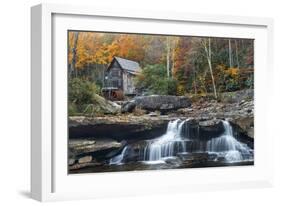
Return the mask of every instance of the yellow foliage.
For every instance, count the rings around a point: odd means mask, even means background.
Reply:
[[[217,65],[216,68],[216,75],[228,75],[233,78],[238,78],[240,70],[241,69],[239,69],[235,67],[233,67],[229,68],[224,65]]]
[[[76,49],[76,69],[82,69],[89,64],[109,64],[115,56],[119,56],[125,58],[131,59],[137,61],[141,61],[144,56],[144,40],[143,36],[136,35],[120,34],[112,34],[108,37],[104,33],[86,32],[79,32],[79,34]],[[68,41],[68,47],[69,45],[68,54],[68,63],[72,62],[73,55],[74,39],[74,32],[69,32]],[[111,38],[109,41],[108,38]]]
[[[237,78],[239,74],[239,69],[237,68],[228,68],[227,73],[228,74],[233,78]]]
[[[185,86],[180,84],[180,85],[177,86],[177,95],[182,96],[185,94]]]

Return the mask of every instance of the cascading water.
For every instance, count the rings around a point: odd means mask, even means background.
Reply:
[[[144,160],[147,161],[158,161],[166,157],[171,157],[177,154],[178,153],[186,153],[186,146],[184,138],[181,134],[183,127],[184,123],[189,120],[184,120],[176,119],[178,120],[170,121],[168,124],[167,130],[165,134],[158,138],[157,139],[148,141],[148,145],[145,147],[144,152]]]
[[[128,146],[125,146],[122,151],[121,154],[118,155],[110,159],[110,163],[108,164],[113,165],[119,165],[123,164],[123,160],[126,153],[128,149]]]
[[[171,162],[171,159],[188,157],[192,159],[193,155],[205,155],[207,154],[211,161],[221,161],[227,163],[246,161],[253,161],[253,150],[245,144],[238,141],[234,136],[232,127],[228,121],[222,120],[224,131],[220,136],[207,140],[200,139],[199,126],[197,131],[194,134],[194,125],[190,124],[188,119],[184,120],[177,119],[169,122],[165,134],[152,140],[147,140],[145,147],[142,146],[142,150],[138,150],[139,154],[138,161],[144,161],[145,163],[152,164],[164,163],[168,161]],[[109,165],[120,165],[124,164],[124,159],[133,151],[130,145],[125,146],[120,154],[110,159]]]
[[[178,119],[170,122],[169,121],[166,133],[158,138],[148,141],[147,145],[144,149],[144,160],[150,162],[157,162],[169,157],[177,156],[178,154],[193,153],[199,152],[202,153],[214,154],[218,157],[222,158],[227,162],[234,162],[252,159],[253,158],[252,149],[245,144],[241,143],[237,140],[235,138],[233,134],[232,128],[228,121],[222,121],[224,129],[224,133],[220,136],[212,139],[206,142],[202,142],[197,139],[189,140],[189,127],[187,124],[184,128],[184,124],[189,120],[182,120]],[[199,141],[199,145],[197,149],[191,148],[187,149],[186,144],[188,142],[194,143]]]
[[[234,137],[232,128],[229,122],[227,121],[222,121],[223,123],[224,128],[224,132],[220,137],[214,138],[208,141],[207,144],[206,148],[207,152],[219,154],[217,155],[220,156],[224,157],[226,161],[230,162],[241,161],[245,159],[247,159],[251,156],[252,150],[245,144],[241,143],[237,140]]]

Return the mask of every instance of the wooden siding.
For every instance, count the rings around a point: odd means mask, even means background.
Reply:
[[[106,87],[116,87],[123,90],[123,83],[122,74],[122,70],[116,61],[110,66],[112,67],[108,69],[107,74]]]
[[[106,76],[107,76],[107,80],[105,80],[105,87],[114,87],[122,90],[124,94],[135,94],[135,89],[133,81],[134,75],[121,68],[119,64],[115,59],[111,64],[107,71]]]
[[[133,81],[134,76],[131,74],[125,71],[124,73],[123,71],[123,89],[125,94],[133,94],[135,93],[135,89]]]

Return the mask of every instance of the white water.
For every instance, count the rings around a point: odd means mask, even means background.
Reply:
[[[207,142],[207,146],[206,148],[207,152],[213,153],[217,153],[219,157],[220,156],[223,156],[227,162],[231,162],[240,161],[244,160],[243,156],[249,156],[251,151],[251,150],[247,145],[242,143],[235,139],[232,128],[229,122],[227,121],[223,121],[223,124],[225,132],[219,137],[215,138],[212,139]]]
[[[186,147],[184,139],[181,134],[184,123],[189,120],[183,120],[177,119],[178,120],[170,121],[168,125],[166,133],[155,140],[149,141],[147,146],[145,147],[144,152],[144,160],[153,161],[159,161],[164,158],[174,156],[176,152],[177,153],[181,152],[182,153],[186,153]]]
[[[180,153],[187,153],[193,151],[187,151],[186,145],[186,141],[192,141],[188,140],[189,134],[189,128],[187,125],[185,128],[184,134],[186,134],[187,138],[185,138],[180,134],[182,134],[183,126],[187,120],[179,120],[170,121],[168,125],[166,133],[158,138],[154,140],[150,140],[144,150],[144,160],[149,163],[156,163],[161,162],[167,158],[175,156]],[[224,132],[221,136],[212,139],[207,142],[204,150],[202,146],[200,146],[200,152],[206,152],[211,153],[223,158],[227,162],[234,162],[241,161],[245,160],[244,155],[246,159],[249,157],[252,150],[245,144],[241,143],[234,137],[232,128],[228,121],[223,121]]]
[[[196,152],[214,154],[219,158],[223,158],[227,162],[237,162],[245,160],[252,160],[253,157],[251,148],[235,139],[233,132],[232,127],[228,121],[222,121],[224,129],[224,133],[218,137],[212,139],[206,142],[200,142],[199,147],[193,151],[188,151],[185,143],[192,141],[199,141],[195,139],[189,139],[190,135],[189,126],[184,124],[189,120],[183,120],[177,119],[168,123],[167,129],[165,134],[155,139],[147,141],[147,145],[144,149],[143,159],[145,163],[150,164],[158,164],[165,163],[165,160],[168,159],[175,158],[179,154],[183,154]],[[124,159],[125,155],[128,155],[128,146],[125,146],[120,154],[110,159],[110,165],[121,165],[124,163]]]
[[[129,147],[125,146],[122,151],[121,154],[118,155],[110,159],[110,163],[108,164],[113,165],[119,165],[123,164],[123,160],[128,148]]]

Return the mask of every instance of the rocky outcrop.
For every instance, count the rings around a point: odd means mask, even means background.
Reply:
[[[247,144],[252,150],[254,146],[254,104],[252,96],[252,91],[248,90],[235,93],[222,94],[223,98],[218,101],[214,100],[206,101],[196,101],[191,104],[187,97],[157,96],[137,97],[130,101],[126,102],[120,102],[124,114],[112,115],[104,115],[89,117],[82,116],[70,117],[68,122],[69,128],[69,156],[68,163],[70,172],[74,173],[81,169],[85,171],[89,168],[99,168],[102,172],[106,166],[110,170],[115,167],[110,165],[114,157],[122,157],[122,163],[127,163],[123,166],[125,167],[138,161],[143,161],[145,154],[145,149],[151,140],[157,138],[166,133],[168,122],[176,119],[180,122],[185,122],[181,126],[180,135],[186,137],[184,141],[187,151],[192,151],[187,154],[183,153],[178,156],[176,160],[167,159],[167,164],[176,164],[191,167],[202,164],[206,165],[209,160],[221,161],[219,156],[207,152],[199,153],[206,150],[208,142],[214,138],[220,137],[225,131],[225,126],[222,120],[227,120],[232,127],[234,138],[241,142]],[[175,143],[173,149],[176,150],[182,148],[182,144]]]
[[[70,139],[68,144],[69,146],[69,155],[68,153],[69,159],[68,163],[69,165],[69,169],[72,170],[83,168],[83,167],[99,165],[107,159],[110,158],[115,155],[124,147],[125,143],[123,142],[118,142],[115,140],[110,139],[106,139],[96,140],[95,138],[91,138],[83,139],[79,138],[81,139]]]
[[[176,113],[171,115],[176,116],[184,116],[191,119],[195,119],[202,122],[209,120],[212,122],[217,120],[215,119],[223,119],[227,120],[232,123],[232,125],[235,129],[240,131],[240,137],[244,132],[244,136],[247,136],[254,139],[254,103],[253,99],[247,99],[247,98],[240,101],[233,103],[227,103],[212,101],[200,103],[193,103],[192,108],[187,108],[179,109]]]
[[[77,156],[81,155],[79,154],[84,154],[88,153],[88,154],[100,151],[111,150],[117,149],[121,147],[123,145],[122,144],[116,141],[111,139],[105,138],[101,140],[92,140],[96,138],[90,138],[84,139],[79,138],[81,139],[69,139],[69,152],[74,155]]]
[[[233,92],[229,92],[221,93],[219,96],[221,102],[226,103],[239,103],[243,101],[248,101],[253,100],[254,96],[254,90],[252,89],[244,89],[246,90],[242,90]]]
[[[237,129],[238,127],[239,131],[244,133],[248,136],[252,138],[254,138],[254,118],[252,117],[242,117],[238,118],[239,117],[232,119],[232,122],[235,123]]]
[[[212,138],[220,136],[223,132],[224,134],[224,128],[221,120],[217,119],[210,119],[212,120],[199,121],[198,124],[198,132],[199,130],[198,138],[205,140],[208,140]]]
[[[149,96],[142,96],[136,97],[132,100],[122,105],[121,112],[123,113],[127,112],[131,112],[137,107],[144,110],[151,111],[155,111],[157,110],[162,112],[166,112],[176,110],[182,108],[186,108],[191,106],[191,102],[190,99],[184,96],[180,96],[160,95],[151,95]]]
[[[110,138],[119,141],[126,140],[126,141],[139,139],[148,139],[159,136],[165,133],[167,124],[167,122],[171,119],[167,116],[156,116],[152,117],[148,114],[139,116],[131,115],[109,116],[90,118],[92,117],[69,117],[69,135],[70,139],[77,138],[93,137],[100,138]]]
[[[216,118],[205,120],[206,119],[201,119],[197,117],[197,118],[188,120],[183,127],[183,134],[181,134],[189,139],[201,141],[208,141],[214,138],[221,136],[225,131],[225,129],[222,122],[223,119],[216,119]],[[230,123],[233,129],[233,132],[236,139],[246,144],[250,147],[253,148],[253,138],[252,133],[250,133],[253,128],[251,125],[251,121],[253,124],[253,118],[249,117],[245,118],[245,119],[237,117],[236,118],[238,119],[234,119],[228,118],[227,119]]]

